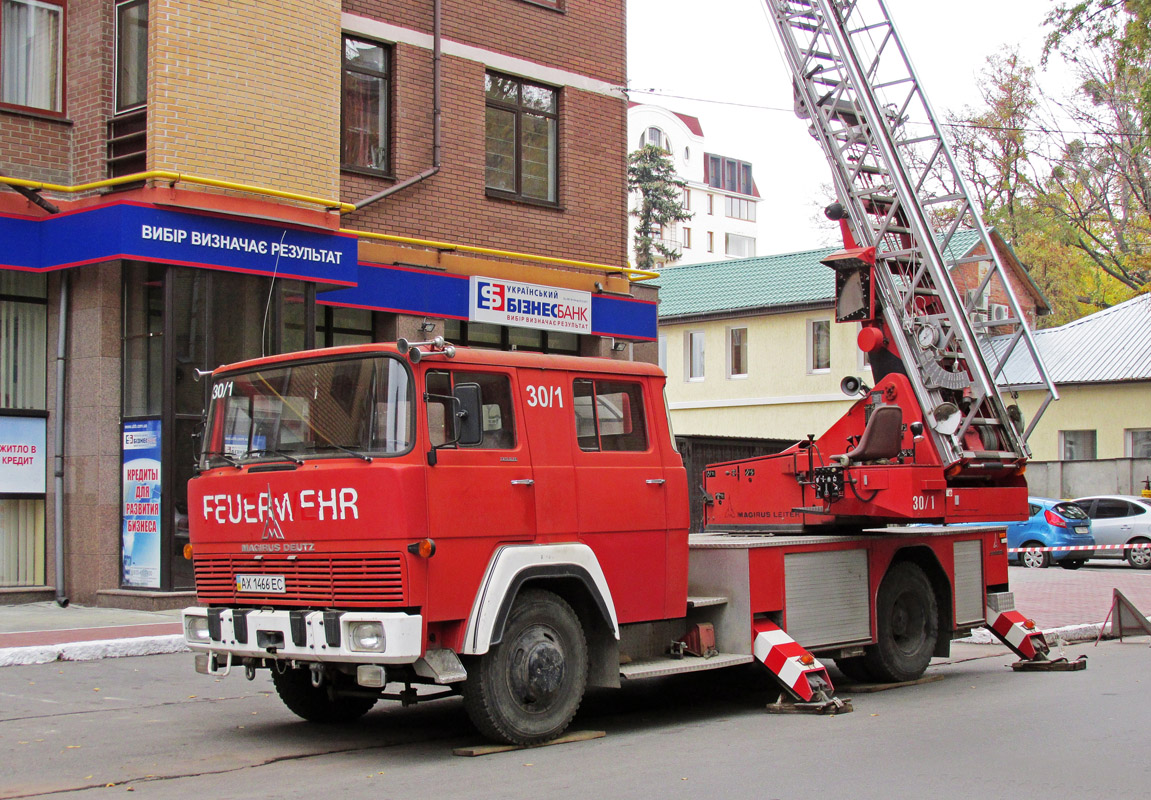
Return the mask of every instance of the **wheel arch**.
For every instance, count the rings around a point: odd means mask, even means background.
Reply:
[[[930,547],[923,545],[914,545],[898,550],[887,568],[888,571],[898,563],[909,562],[918,566],[924,573],[935,595],[937,611],[937,626],[938,634],[934,653],[934,657],[947,657],[950,653],[951,634],[954,629],[954,619],[952,585],[936,554]],[[884,578],[888,575],[885,571]]]

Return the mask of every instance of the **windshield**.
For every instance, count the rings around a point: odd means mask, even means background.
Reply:
[[[326,456],[375,456],[405,453],[412,445],[414,407],[410,374],[402,360],[387,355],[275,366],[219,378],[213,386],[201,463],[203,468],[261,460]]]

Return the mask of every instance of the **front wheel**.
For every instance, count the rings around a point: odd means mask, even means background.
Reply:
[[[864,664],[868,673],[876,680],[882,682],[899,682],[915,680],[922,676],[931,660],[938,636],[938,617],[936,596],[927,577],[918,565],[905,561],[893,565],[888,571],[879,588],[876,607],[877,629],[877,642],[865,649]]]
[[[1151,569],[1151,542],[1145,538],[1139,537],[1131,541],[1131,545],[1137,545],[1130,548],[1125,557],[1129,564],[1133,567],[1144,570]]]
[[[273,683],[282,701],[292,712],[306,720],[317,723],[343,723],[350,722],[366,714],[377,702],[377,697],[339,695],[328,681],[318,687],[312,684],[311,670],[307,669],[287,669],[281,673],[273,667],[272,672]],[[330,680],[340,679],[334,676]]]
[[[464,690],[465,707],[472,721],[482,734],[493,740],[519,745],[539,744],[557,737],[566,729],[581,703],[586,685],[588,660],[585,636],[577,616],[567,601],[549,591],[528,588],[520,593],[513,605],[500,643],[491,647],[469,671]]]

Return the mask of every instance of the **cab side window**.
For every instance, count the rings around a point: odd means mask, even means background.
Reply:
[[[604,380],[578,379],[573,382],[574,409],[578,444],[584,451],[644,451],[648,448],[642,386],[638,383]]]
[[[467,383],[474,383],[480,386],[482,414],[481,425],[483,436],[481,443],[469,449],[513,449],[516,445],[515,429],[510,378],[507,374],[497,373],[454,371],[429,371],[426,376],[427,406],[430,441],[435,446],[442,445],[451,439],[451,416],[454,412],[454,405],[450,399],[455,386]]]

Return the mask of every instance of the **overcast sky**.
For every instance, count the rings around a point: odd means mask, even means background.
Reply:
[[[823,188],[830,185],[830,172],[817,143],[806,133],[806,124],[793,116],[790,78],[768,18],[764,0],[628,0],[628,64],[631,98],[699,117],[708,151],[751,162],[761,195],[759,255],[782,253],[839,243],[833,229],[817,226],[813,219],[831,199]],[[933,0],[887,0],[887,8],[902,38],[928,97],[939,116],[981,103],[976,80],[988,56],[1011,44],[1034,65],[1038,65],[1045,30],[1042,24],[1053,0],[968,0],[962,3],[944,3]],[[1037,79],[1052,94],[1061,95],[1071,90],[1065,73],[1055,64]],[[633,90],[655,90],[656,95]]]

